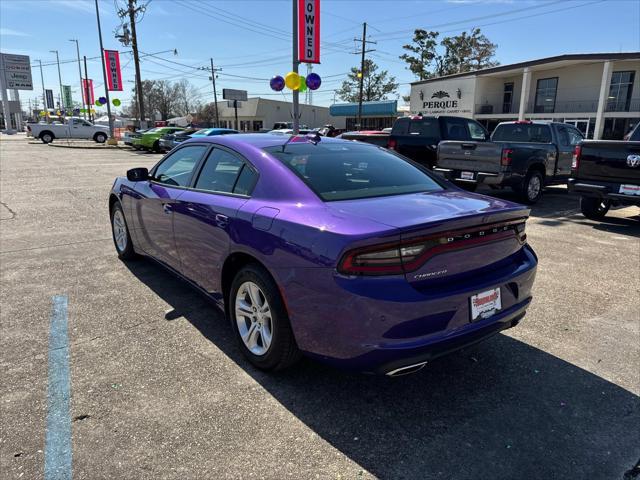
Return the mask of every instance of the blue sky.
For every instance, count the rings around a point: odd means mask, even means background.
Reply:
[[[314,94],[314,104],[329,105],[333,100],[333,93],[351,67],[358,64],[353,38],[361,35],[363,21],[369,22],[369,38],[377,42],[371,58],[401,83],[399,95],[408,93],[413,75],[397,57],[403,53],[402,45],[409,42],[414,28],[441,31],[441,36],[454,35],[477,25],[498,46],[496,58],[503,64],[568,53],[640,51],[640,0],[321,0],[321,64],[313,68],[324,80],[320,90]],[[287,74],[291,67],[291,0],[243,0],[225,1],[203,0],[137,0],[149,5],[138,27],[139,47],[142,52],[153,53],[177,49],[179,54],[163,53],[145,58],[141,64],[143,78],[175,80],[186,78],[197,88],[203,102],[212,101],[213,95],[207,73],[196,69],[208,65],[210,56],[223,69],[218,78],[218,88],[247,89],[250,95],[290,100],[290,94],[275,94],[269,90],[268,79],[275,74]],[[49,64],[55,61],[54,49],[59,50],[61,61],[73,60],[77,57],[71,38],[79,38],[81,55],[95,57],[100,55],[93,0],[0,0],[0,47],[3,52],[28,55]],[[120,24],[115,5],[123,6],[126,0],[99,0],[105,48],[127,51],[112,35]],[[134,76],[131,54],[121,55],[125,91],[111,94],[125,103],[131,98]],[[62,81],[79,92],[77,62],[62,64]],[[88,61],[89,75],[97,86],[96,97],[102,94],[102,73],[99,58]],[[59,93],[56,65],[43,66],[46,87]],[[24,102],[41,94],[40,72],[36,67],[33,71],[35,91],[20,93]]]

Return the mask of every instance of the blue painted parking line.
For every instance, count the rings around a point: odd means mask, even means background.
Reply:
[[[48,373],[47,410],[45,442],[45,458],[44,473],[45,480],[71,480],[72,474],[71,428],[70,407],[70,381],[69,358],[68,325],[67,306],[68,300],[66,295],[55,295],[53,299],[53,307],[50,319]]]

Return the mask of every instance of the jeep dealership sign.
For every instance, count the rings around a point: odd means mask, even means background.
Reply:
[[[421,113],[425,115],[438,115],[447,114],[467,117],[471,118],[473,114],[474,99],[475,91],[475,83],[473,78],[463,78],[430,82],[412,85],[410,101],[410,108],[412,113]]]

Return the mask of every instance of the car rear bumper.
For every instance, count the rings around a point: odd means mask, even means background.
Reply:
[[[526,245],[510,264],[472,279],[419,289],[414,287],[402,276],[374,277],[344,277],[329,269],[276,269],[274,273],[283,293],[298,346],[308,355],[338,367],[372,373],[385,374],[432,359],[472,344],[517,324],[524,315],[531,300],[531,289],[535,278],[537,261],[532,249]],[[502,309],[489,318],[471,321],[470,308],[470,296],[497,287],[501,289]]]
[[[589,180],[585,180],[570,178],[568,181],[568,189],[570,193],[575,193],[584,196],[588,196],[610,200],[616,203],[627,205],[640,205],[640,195],[629,195],[619,193],[621,185],[620,183],[605,182]]]
[[[475,178],[471,179],[465,179],[461,178],[462,170],[451,169],[440,167],[435,167],[434,171],[449,180],[454,182],[475,184],[496,185],[510,185],[519,183],[520,178],[509,172],[491,173],[493,172],[473,172]]]

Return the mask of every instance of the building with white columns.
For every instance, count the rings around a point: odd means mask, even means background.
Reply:
[[[624,53],[568,54],[441,77],[411,83],[410,107],[412,113],[457,115],[477,119],[491,131],[499,122],[511,120],[540,119],[572,123],[589,138],[602,139],[621,139],[640,119],[640,52]]]

